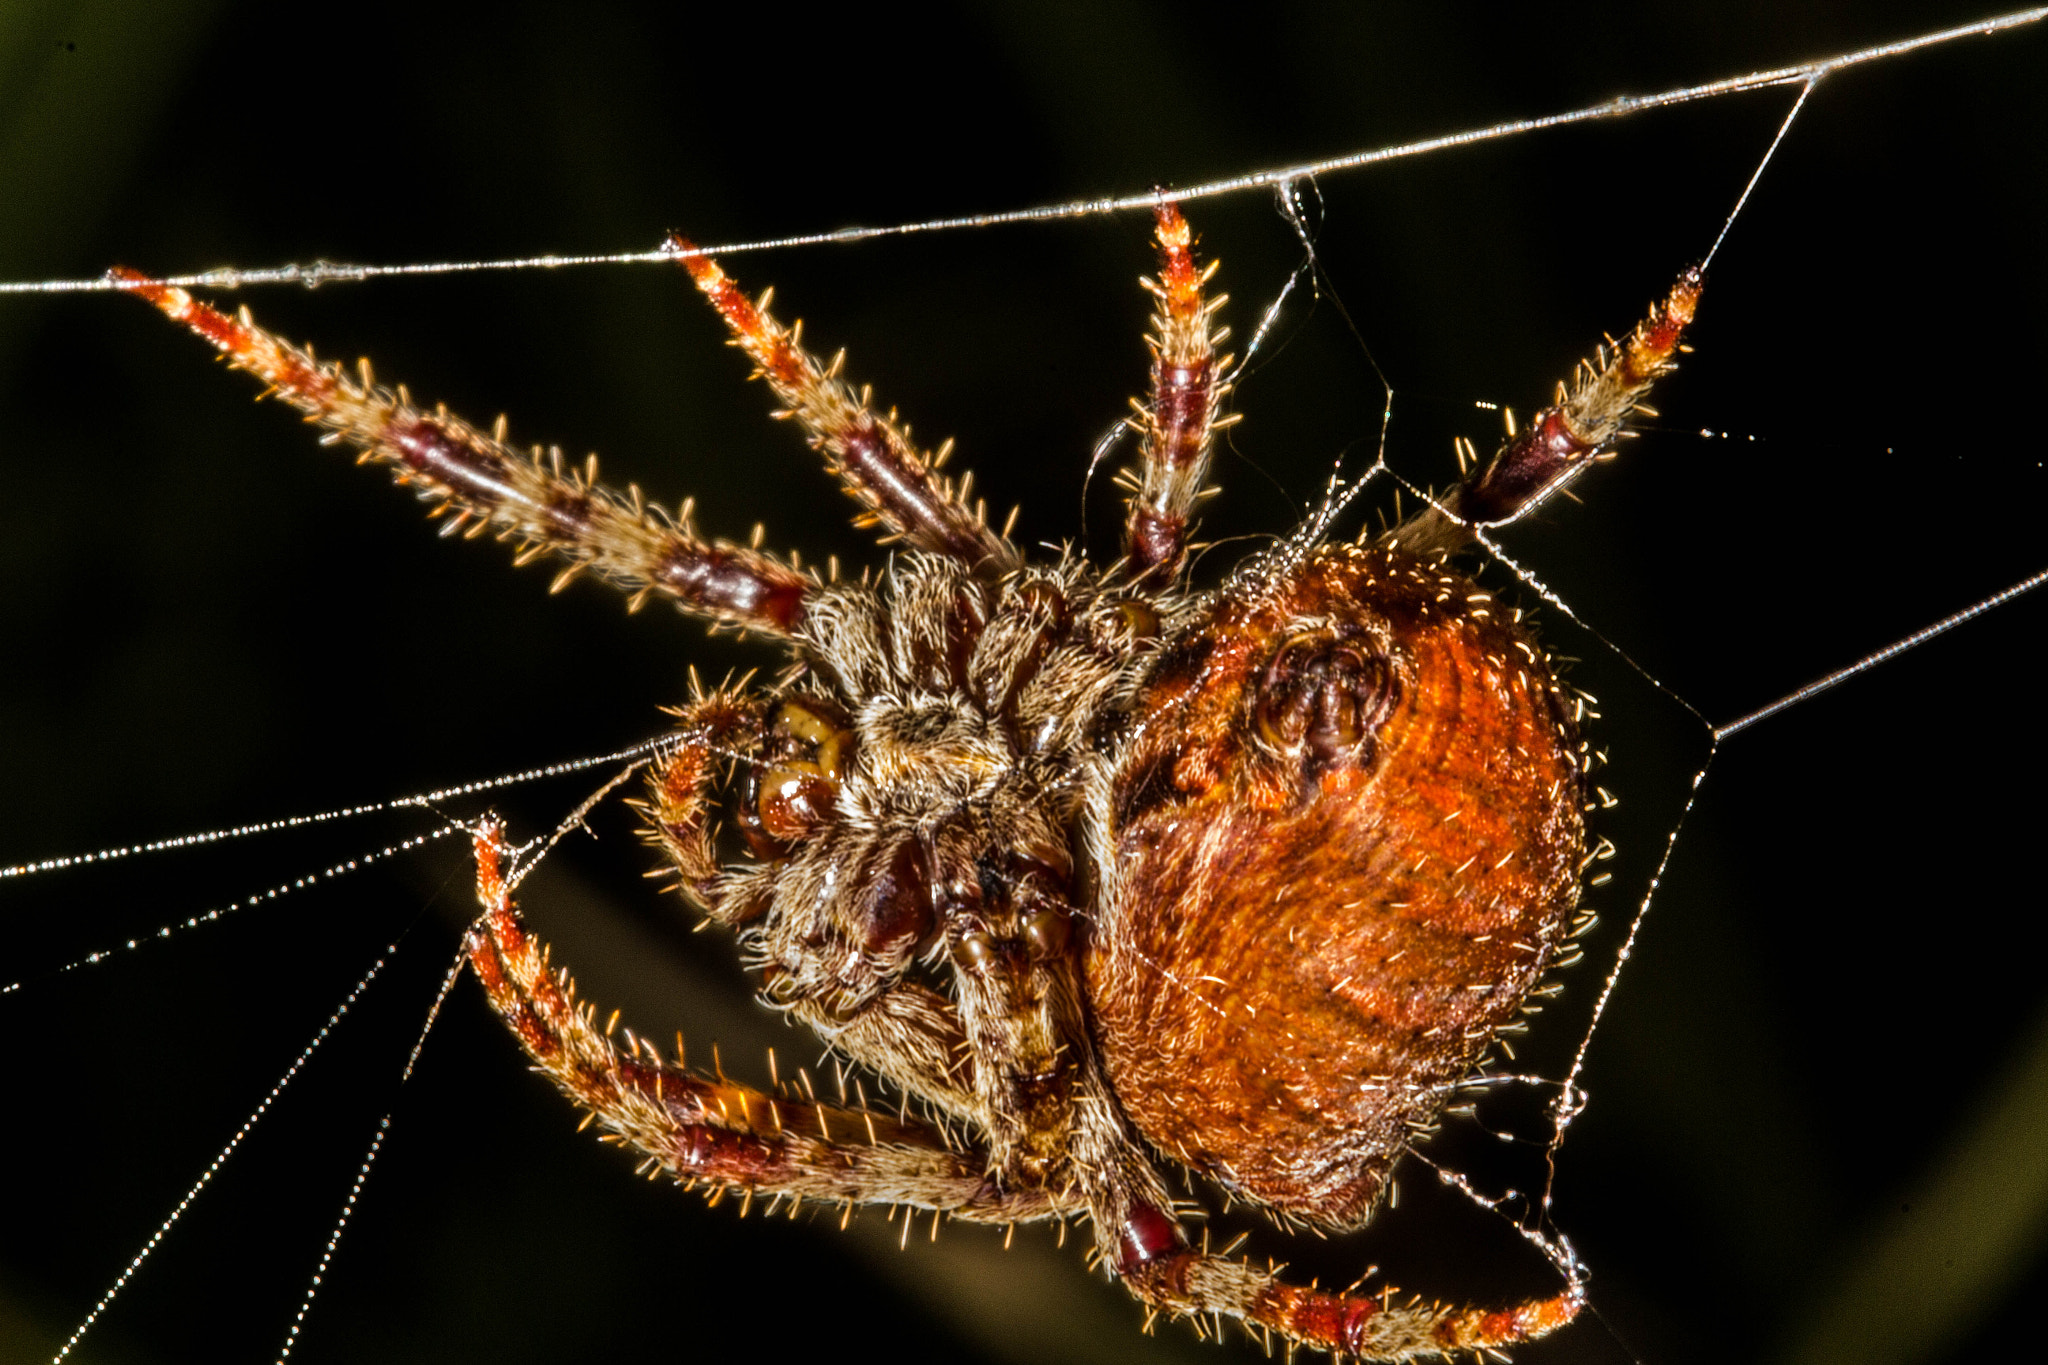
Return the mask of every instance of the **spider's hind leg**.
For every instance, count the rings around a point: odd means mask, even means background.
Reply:
[[[1147,344],[1152,353],[1151,397],[1146,404],[1134,404],[1141,449],[1137,468],[1126,475],[1130,489],[1123,550],[1132,575],[1156,583],[1172,582],[1186,562],[1186,539],[1195,505],[1202,498],[1216,431],[1234,419],[1217,416],[1230,388],[1231,357],[1217,357],[1214,348],[1228,336],[1227,329],[1211,330],[1211,318],[1227,297],[1206,298],[1205,286],[1218,265],[1197,266],[1190,227],[1174,202],[1162,201],[1154,208],[1160,277],[1142,281],[1158,302]]]
[[[1704,281],[1700,270],[1688,269],[1624,341],[1602,347],[1594,361],[1581,364],[1569,388],[1560,383],[1555,404],[1538,413],[1435,506],[1427,507],[1380,538],[1415,553],[1454,551],[1469,545],[1476,530],[1507,523],[1530,511],[1571,482],[1621,438],[1625,421],[1636,411],[1655,414],[1642,403],[1655,381],[1673,369],[1683,331],[1692,321]]]
[[[1175,1316],[1223,1316],[1239,1318],[1249,1332],[1270,1342],[1271,1337],[1361,1361],[1400,1361],[1509,1347],[1542,1337],[1571,1321],[1584,1304],[1583,1287],[1574,1280],[1558,1295],[1495,1310],[1432,1303],[1385,1287],[1378,1292],[1332,1291],[1294,1284],[1236,1258],[1191,1248],[1168,1215],[1140,1206],[1125,1220],[1115,1269],[1131,1292],[1151,1307]]]

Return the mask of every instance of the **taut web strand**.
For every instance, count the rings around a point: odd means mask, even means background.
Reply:
[[[192,930],[219,921],[230,914],[354,872],[457,832],[457,827],[449,825],[437,830],[405,839],[375,851],[346,860],[225,904],[194,913],[183,919],[162,924],[155,931],[140,938],[128,938],[116,947],[95,950],[50,970],[42,975],[53,977],[99,964],[120,952],[137,950],[147,943],[162,942],[183,931]],[[0,997],[20,992],[36,978],[26,977],[0,985]]]
[[[384,968],[396,946],[386,948],[386,956],[378,958],[352,988],[234,1134],[119,1275],[52,1358],[51,1365],[60,1365],[71,1353],[221,1169],[224,1164],[264,1116]]]
[[[490,778],[480,779],[405,797],[350,806],[309,815],[292,816],[73,855],[63,855],[0,867],[0,880],[43,873],[276,832],[403,809],[429,808],[451,799],[538,781],[651,755],[672,741],[665,735],[602,755],[564,761]]]
[[[1716,743],[1757,723],[1803,702],[1920,645],[1937,636],[2008,603],[2048,582],[2048,570],[2043,570],[1999,592],[1869,654],[1851,664],[1830,673],[1756,710],[1714,728],[1712,733]]]
[[[277,1365],[283,1365],[298,1342],[308,1314],[334,1258],[341,1238],[359,1204],[361,1194],[391,1129],[392,1117],[388,1111],[381,1117],[311,1277],[276,1357]],[[427,1038],[437,1023],[442,1008],[466,964],[466,957],[459,951],[440,985],[411,1048],[399,1080],[400,1086],[411,1080]]]
[[[1784,85],[1811,85],[1834,72],[1970,37],[1993,35],[2048,19],[2048,7],[2034,7],[1799,64],[1740,75],[1641,96],[1623,96],[1561,113],[1518,120],[1172,189],[1179,203],[1281,185],[1287,182],[1573,125]],[[160,283],[182,287],[238,288],[245,285],[296,284],[311,288],[327,283],[393,276],[419,276],[596,265],[670,262],[677,254],[660,248],[633,252],[569,255],[547,254],[503,259],[388,265],[366,265],[319,262],[258,269],[225,269],[161,277]],[[726,256],[788,248],[852,243],[871,239],[1151,210],[1159,197],[1157,191],[1035,207],[698,247],[694,254]],[[105,278],[0,282],[0,295],[110,292],[117,286]]]

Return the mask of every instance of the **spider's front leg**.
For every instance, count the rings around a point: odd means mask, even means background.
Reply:
[[[669,1063],[628,1029],[624,1048],[614,1045],[611,1028],[598,1026],[591,1006],[577,1001],[566,971],[550,968],[545,948],[528,930],[511,899],[510,856],[500,825],[487,821],[473,835],[482,913],[465,936],[465,954],[494,1007],[538,1068],[616,1140],[643,1155],[645,1169],[664,1169],[686,1185],[707,1184],[712,1193],[850,1206],[862,1204],[905,1205],[990,1224],[1022,1222],[1080,1211],[1045,1189],[999,1190],[986,1178],[985,1157],[952,1149],[935,1128],[885,1113],[775,1095]]]
[[[768,311],[769,293],[750,301],[731,277],[686,239],[672,234],[667,244],[732,330],[735,344],[748,355],[785,407],[776,415],[796,418],[807,431],[812,445],[827,457],[829,470],[866,511],[862,524],[878,523],[909,544],[999,577],[1021,561],[1005,530],[999,533],[986,525],[983,508],[968,501],[971,474],[955,484],[938,473],[950,451],[951,442],[929,457],[912,445],[908,427],[875,410],[865,387],[856,393],[841,376],[844,352],[823,363],[800,344],[801,322],[786,327]]]
[[[816,585],[811,577],[759,550],[700,538],[690,524],[688,509],[675,517],[644,501],[637,486],[620,493],[597,483],[594,456],[580,469],[564,469],[560,450],[517,452],[506,443],[503,419],[487,434],[441,408],[428,412],[416,408],[403,387],[391,391],[375,382],[365,361],[353,375],[259,327],[245,309],[232,318],[180,289],[119,266],[109,274],[116,286],[141,298],[213,345],[230,365],[250,372],[327,433],[322,441],[347,443],[359,451],[361,461],[387,465],[401,484],[415,486],[448,517],[443,530],[473,535],[488,529],[520,545],[519,564],[548,552],[568,562],[553,584],[557,588],[589,570],[626,591],[635,609],[651,594],[667,595],[683,610],[719,622],[786,636],[799,624]]]

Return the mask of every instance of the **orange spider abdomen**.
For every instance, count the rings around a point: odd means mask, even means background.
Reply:
[[[1088,960],[1088,992],[1108,1073],[1122,1107],[1151,1144],[1249,1197],[1326,1227],[1356,1226],[1369,1216],[1395,1158],[1520,1008],[1568,929],[1583,850],[1582,746],[1544,657],[1505,608],[1448,565],[1390,549],[1338,545],[1285,554],[1224,592],[1206,621],[1168,644],[1138,699],[1110,798],[1110,848]]]

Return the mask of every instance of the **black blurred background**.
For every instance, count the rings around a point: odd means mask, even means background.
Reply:
[[[0,279],[94,276],[114,260],[159,273],[296,261],[398,262],[646,249],[669,227],[724,242],[1130,193],[1532,116],[1864,46],[1981,16],[1959,5],[1373,6],[979,2],[942,15],[863,9],[822,25],[780,11],[636,4],[322,7],[50,2],[0,14]],[[0,1226],[0,1358],[47,1358],[388,942],[394,961],[80,1349],[79,1360],[157,1362],[274,1357],[380,1115],[394,1123],[293,1359],[510,1361],[885,1349],[900,1358],[1248,1360],[1162,1326],[1032,1231],[1009,1256],[969,1229],[900,1252],[882,1217],[761,1224],[645,1181],[584,1135],[460,982],[410,1084],[395,1081],[469,909],[467,861],[450,841],[60,978],[55,965],[424,830],[417,813],[4,883],[8,1124]],[[1599,1317],[1516,1356],[1525,1361],[1959,1361],[2027,1342],[2048,1280],[2048,1015],[2038,854],[2041,602],[2024,602],[1724,745],[1691,814],[1585,1075],[1593,1101],[1559,1158],[1554,1216],[1586,1257]],[[2045,32],[2029,30],[1839,73],[1817,91],[1715,264],[1691,357],[1626,457],[1507,542],[1600,636],[1545,614],[1545,638],[1603,704],[1614,880],[1590,896],[1604,920],[1515,1067],[1558,1077],[1707,752],[1704,727],[1626,666],[1609,641],[1712,721],[1726,720],[2040,567]],[[554,599],[500,547],[438,541],[383,477],[362,475],[133,302],[80,295],[0,299],[0,862],[367,802],[616,747],[654,732],[692,664],[713,677],[772,657],[586,583]],[[1526,409],[1707,247],[1792,99],[1783,89],[1527,136],[1328,177],[1310,190],[1323,297],[1295,296],[1247,382],[1208,531],[1254,537],[1293,525],[1340,456],[1369,461],[1386,401],[1361,341],[1395,388],[1388,460],[1417,484],[1447,480],[1453,434],[1493,440],[1492,400]],[[262,321],[483,421],[509,411],[514,438],[602,451],[609,478],[698,503],[705,528],[860,564],[879,561],[677,274],[649,266],[243,291]],[[951,433],[995,509],[1019,503],[1027,542],[1077,535],[1087,451],[1142,383],[1146,221],[1135,215],[733,257],[933,443]],[[615,808],[529,882],[523,900],[592,997],[756,1080],[814,1050],[753,1008],[728,950],[637,875],[651,864]],[[1253,1245],[1344,1283],[1370,1262],[1404,1288],[1495,1303],[1551,1286],[1539,1256],[1412,1165],[1400,1205],[1362,1238],[1317,1248],[1266,1233]],[[1264,193],[1191,205],[1242,343],[1304,254]],[[1541,1154],[1454,1122],[1428,1150],[1490,1190],[1541,1183]],[[526,833],[547,827],[600,779],[590,774],[491,799]],[[1484,1126],[1539,1134],[1545,1091],[1525,1085],[1482,1101]],[[1090,545],[1109,550],[1115,497],[1104,479],[1085,498]]]

